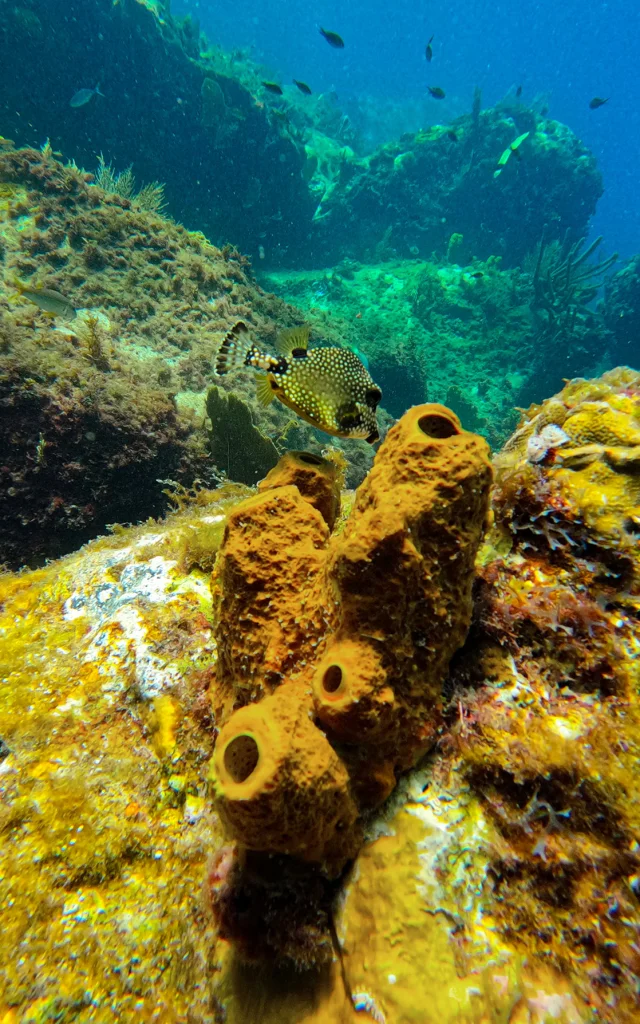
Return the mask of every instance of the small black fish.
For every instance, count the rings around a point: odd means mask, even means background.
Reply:
[[[516,90],[516,97],[518,97],[518,98],[522,95],[522,91],[523,89],[522,85],[519,85]]]
[[[457,133],[453,130],[449,130],[446,134],[448,138],[452,141],[456,142],[458,139]]]
[[[270,92],[276,95],[282,95],[283,91],[280,85],[274,82],[267,81],[263,81],[262,84],[265,89]]]
[[[305,95],[312,95],[312,90],[305,82],[294,79],[293,82],[301,92]]]
[[[319,31],[331,47],[340,49],[345,47],[344,41],[340,35],[332,31],[325,30],[321,27],[319,27]]]
[[[470,272],[469,276],[475,279],[480,279],[484,277],[484,272],[480,271]]]
[[[434,38],[433,34],[426,45],[425,54],[427,62],[431,62],[433,54],[432,44]]]
[[[589,109],[596,109],[608,102],[609,98],[594,97],[589,104]]]
[[[442,88],[438,87],[433,87],[427,86],[428,91],[433,98],[438,99],[444,99],[446,94]]]
[[[548,114],[549,110],[549,109],[548,105],[544,105],[540,110],[540,116],[544,117]]]

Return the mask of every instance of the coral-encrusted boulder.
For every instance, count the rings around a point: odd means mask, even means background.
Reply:
[[[494,527],[480,558],[475,620],[470,639],[454,670],[459,719],[450,738],[455,759],[496,831],[487,866],[497,899],[495,910],[499,927],[564,972],[606,1021],[631,1022],[637,1018],[637,979],[640,973],[638,891],[640,884],[640,781],[637,764],[640,747],[639,655],[640,567],[640,375],[623,367],[593,381],[571,380],[559,394],[526,412],[519,429],[495,460]]]
[[[135,521],[161,514],[168,506],[163,492],[169,479],[188,487],[196,479],[213,484],[221,471],[232,479],[254,483],[277,461],[278,451],[265,433],[282,434],[292,417],[279,402],[261,413],[253,399],[254,381],[222,381],[215,410],[210,392],[211,438],[206,427],[206,392],[213,378],[212,357],[222,336],[240,317],[250,323],[264,340],[302,316],[273,296],[267,296],[253,283],[246,260],[233,248],[220,249],[159,214],[90,183],[89,176],[56,160],[47,148],[0,151],[0,238],[4,281],[0,280],[0,565],[36,564],[71,550],[103,531],[109,523]],[[50,317],[34,303],[18,296],[13,282],[16,278],[31,292],[41,287],[58,292],[79,314]],[[304,423],[290,434],[294,445],[325,447],[326,438],[312,440],[313,429]],[[228,404],[223,388],[237,388],[243,393]]]

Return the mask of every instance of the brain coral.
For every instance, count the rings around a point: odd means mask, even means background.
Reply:
[[[521,425],[495,461],[497,478],[496,513],[515,532],[519,530],[545,534],[551,546],[572,543],[585,528],[602,545],[633,556],[640,522],[640,374],[626,368],[618,368],[593,381],[578,379],[569,382],[561,393],[539,406],[532,406]],[[546,457],[533,466],[530,454],[534,437],[548,435],[551,426],[562,429],[558,444],[546,444]]]

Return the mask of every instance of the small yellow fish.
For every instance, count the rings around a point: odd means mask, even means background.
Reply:
[[[504,150],[499,159],[496,170],[494,172],[494,178],[498,177],[506,165],[512,155],[520,159],[519,147],[527,139],[530,133],[529,130],[519,136]]]
[[[241,365],[261,371],[257,381],[257,395],[260,403],[267,407],[275,397],[313,426],[335,436],[350,438],[363,438],[372,444],[379,439],[376,411],[382,393],[357,355],[347,348],[319,347],[308,351],[310,329],[307,325],[281,332],[276,342],[278,357],[263,352],[253,343],[247,325],[240,320],[225,336],[216,360],[216,371],[220,376]]]
[[[37,305],[44,312],[55,317],[61,317],[68,321],[76,317],[76,310],[68,299],[60,293],[54,290],[45,288],[41,285],[31,286],[14,277],[13,284],[18,295]]]

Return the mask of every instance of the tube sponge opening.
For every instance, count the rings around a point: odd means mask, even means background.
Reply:
[[[343,671],[339,665],[334,664],[328,666],[324,672],[322,678],[322,687],[326,694],[335,694],[339,691],[343,681]]]
[[[317,716],[324,726],[338,737],[349,742],[366,742],[383,731],[388,734],[393,731],[392,725],[396,706],[392,690],[388,685],[386,672],[376,651],[369,645],[361,641],[344,640],[331,644],[314,675],[313,682],[314,703]]]
[[[254,771],[258,764],[260,755],[259,747],[255,739],[250,734],[239,734],[229,742],[224,751],[224,765],[230,777],[237,783],[243,783],[247,781]]]
[[[443,408],[442,412],[437,411],[434,406],[434,411],[423,415],[418,419],[417,424],[420,430],[430,438],[443,440],[449,438],[462,432],[460,426],[454,421],[457,419],[450,411]]]

